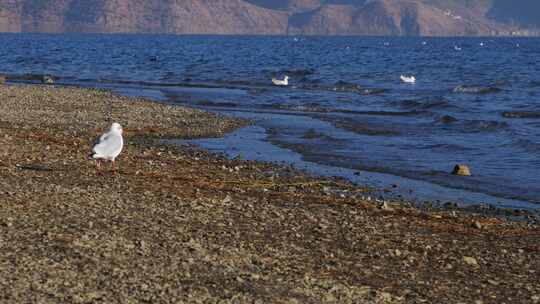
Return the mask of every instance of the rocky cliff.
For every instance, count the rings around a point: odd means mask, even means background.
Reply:
[[[120,32],[208,34],[300,34],[323,35],[425,35],[429,36],[466,35],[489,35],[517,33],[534,33],[540,22],[540,16],[537,3],[531,0],[524,0],[509,6],[507,0],[318,0],[0,0],[0,32]]]

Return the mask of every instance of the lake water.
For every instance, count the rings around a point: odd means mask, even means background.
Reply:
[[[252,119],[264,135],[261,141],[283,151],[289,151],[305,162],[333,168],[399,177],[429,185],[437,189],[461,190],[490,197],[492,201],[504,200],[527,204],[540,203],[540,60],[540,39],[484,38],[246,37],[230,36],[100,35],[0,34],[0,73],[7,74],[9,82],[38,82],[43,74],[54,75],[58,84],[111,88],[127,94],[157,96],[171,102]],[[470,166],[473,176],[464,178],[448,174],[456,163],[464,163]],[[271,77],[290,76],[289,87],[272,86]],[[400,82],[400,74],[415,74],[417,81],[414,85]]]

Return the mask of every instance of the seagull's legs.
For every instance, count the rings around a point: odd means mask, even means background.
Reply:
[[[111,162],[111,166],[113,175],[116,175],[116,170],[117,172],[115,164],[115,160],[112,160]]]
[[[97,171],[101,171],[101,164],[99,159],[94,160],[96,161],[96,165]]]

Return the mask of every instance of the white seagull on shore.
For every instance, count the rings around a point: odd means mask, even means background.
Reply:
[[[96,159],[96,166],[99,171],[101,167],[100,164],[101,160],[107,160],[111,161],[111,165],[114,173],[116,174],[115,159],[121,152],[123,148],[123,139],[122,135],[123,131],[121,125],[118,123],[113,123],[110,128],[109,132],[102,134],[95,144],[92,149],[91,158]]]
[[[402,82],[407,83],[413,84],[417,81],[416,80],[415,76],[409,76],[401,75],[400,78]]]
[[[272,78],[272,83],[277,86],[287,86],[288,84],[289,76],[285,76],[283,80],[275,79],[277,78]]]

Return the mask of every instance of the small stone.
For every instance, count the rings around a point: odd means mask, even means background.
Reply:
[[[222,201],[222,203],[230,203],[232,200],[231,196],[229,195],[227,195]]]
[[[463,259],[464,262],[469,265],[472,266],[478,267],[479,265],[476,259],[472,257],[470,257],[464,256]]]
[[[488,279],[487,282],[492,285],[496,286],[500,285],[498,284],[500,283],[494,280]]]
[[[333,294],[329,293],[328,293],[324,296],[324,300],[322,300],[326,303],[336,302],[337,300]]]
[[[471,172],[469,167],[467,165],[461,164],[459,164],[455,166],[452,172],[453,175],[464,176],[471,176]]]
[[[475,221],[473,224],[473,227],[477,229],[481,229],[483,228],[480,222],[479,221]]]
[[[392,300],[392,295],[390,293],[386,292],[381,292],[380,294],[379,292],[379,297],[382,302],[391,302]]]

